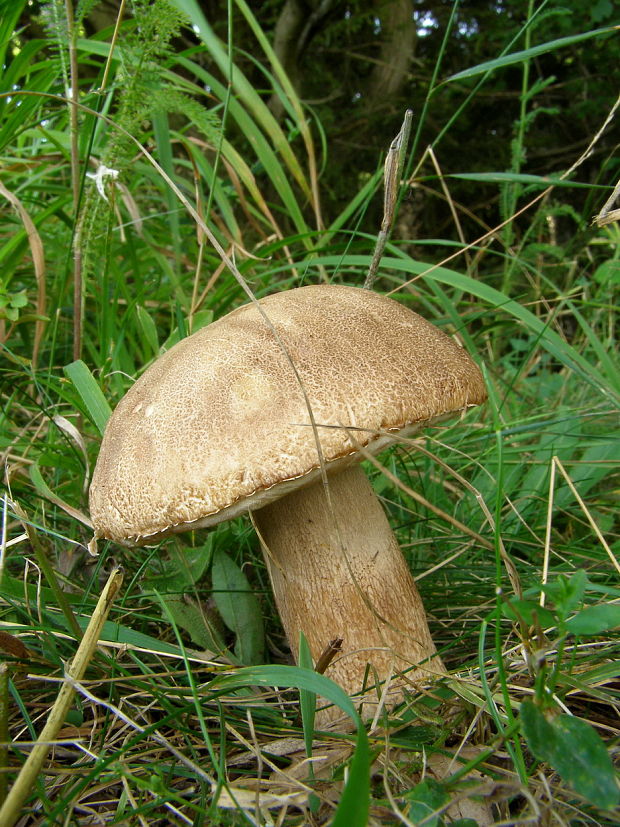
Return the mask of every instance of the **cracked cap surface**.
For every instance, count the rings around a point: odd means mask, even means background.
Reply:
[[[389,432],[409,431],[482,402],[487,398],[482,375],[466,351],[443,332],[398,302],[361,288],[333,285],[314,285],[274,294],[259,302],[280,340],[253,304],[244,305],[175,345],[147,369],[122,399],[108,422],[90,489],[90,509],[96,535],[127,544],[146,542],[166,533],[202,527],[257,508],[318,477],[320,466],[316,434],[328,469],[359,459],[358,444],[376,452],[391,441]],[[313,430],[308,402],[316,425]]]

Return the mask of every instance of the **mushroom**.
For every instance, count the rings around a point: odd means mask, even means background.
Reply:
[[[481,373],[467,353],[453,339],[398,302],[361,288],[318,284],[271,295],[256,304],[244,305],[175,345],[150,366],[120,402],[107,425],[90,490],[90,508],[95,534],[126,545],[152,543],[171,533],[207,527],[249,511],[257,527],[282,624],[296,660],[302,630],[315,663],[335,639],[342,642],[326,673],[351,695],[365,688],[363,714],[371,715],[378,696],[377,682],[389,682],[387,703],[401,701],[406,684],[445,671],[432,640],[421,599],[381,505],[359,463],[365,454],[378,452],[396,438],[482,403],[487,398]]]

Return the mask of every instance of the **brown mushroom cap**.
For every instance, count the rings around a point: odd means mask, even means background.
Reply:
[[[143,542],[162,534],[211,525],[247,510],[256,509],[317,478],[320,462],[306,400],[287,356],[257,308],[249,303],[178,343],[150,366],[126,394],[108,421],[90,491],[90,510],[96,534],[126,544]],[[408,431],[485,401],[486,393],[481,373],[469,356],[454,340],[398,302],[358,287],[317,285],[271,295],[260,302],[295,365],[317,423],[322,455],[328,467],[359,459],[356,442],[375,452],[390,442],[389,432]]]

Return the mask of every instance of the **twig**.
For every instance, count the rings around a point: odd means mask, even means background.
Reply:
[[[50,712],[47,721],[0,810],[0,824],[10,827],[23,815],[22,808],[24,802],[31,793],[37,777],[50,748],[50,743],[54,740],[65,721],[72,702],[75,691],[72,681],[80,681],[83,677],[96,649],[103,627],[113,602],[122,584],[123,570],[118,566],[112,572],[104,588],[73,660],[66,668],[66,679]]]
[[[336,638],[329,642],[329,643],[316,662],[315,671],[320,674],[324,674],[334,657],[341,651],[343,640],[342,638]]]
[[[620,564],[616,558],[611,548],[603,536],[598,526],[592,516],[585,502],[579,494],[575,486],[559,458],[554,455],[552,461],[564,478],[570,490],[580,506],[596,536],[606,552],[612,564],[618,573],[620,573]]]
[[[401,129],[391,144],[384,164],[384,212],[381,229],[378,235],[374,253],[364,285],[364,289],[372,289],[380,262],[391,231],[404,163],[405,156],[411,130],[413,113],[410,109],[406,111]]]
[[[611,208],[620,196],[620,180],[616,185],[610,197],[605,203],[598,214],[594,217],[593,222],[600,228],[620,219],[620,209],[611,210]]]

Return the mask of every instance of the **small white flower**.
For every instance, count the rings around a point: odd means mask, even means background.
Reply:
[[[108,198],[105,192],[104,185],[104,180],[108,177],[115,181],[118,177],[119,171],[115,169],[109,168],[103,164],[101,164],[95,173],[86,173],[87,177],[92,179],[95,181],[97,190],[103,199],[107,202]]]

